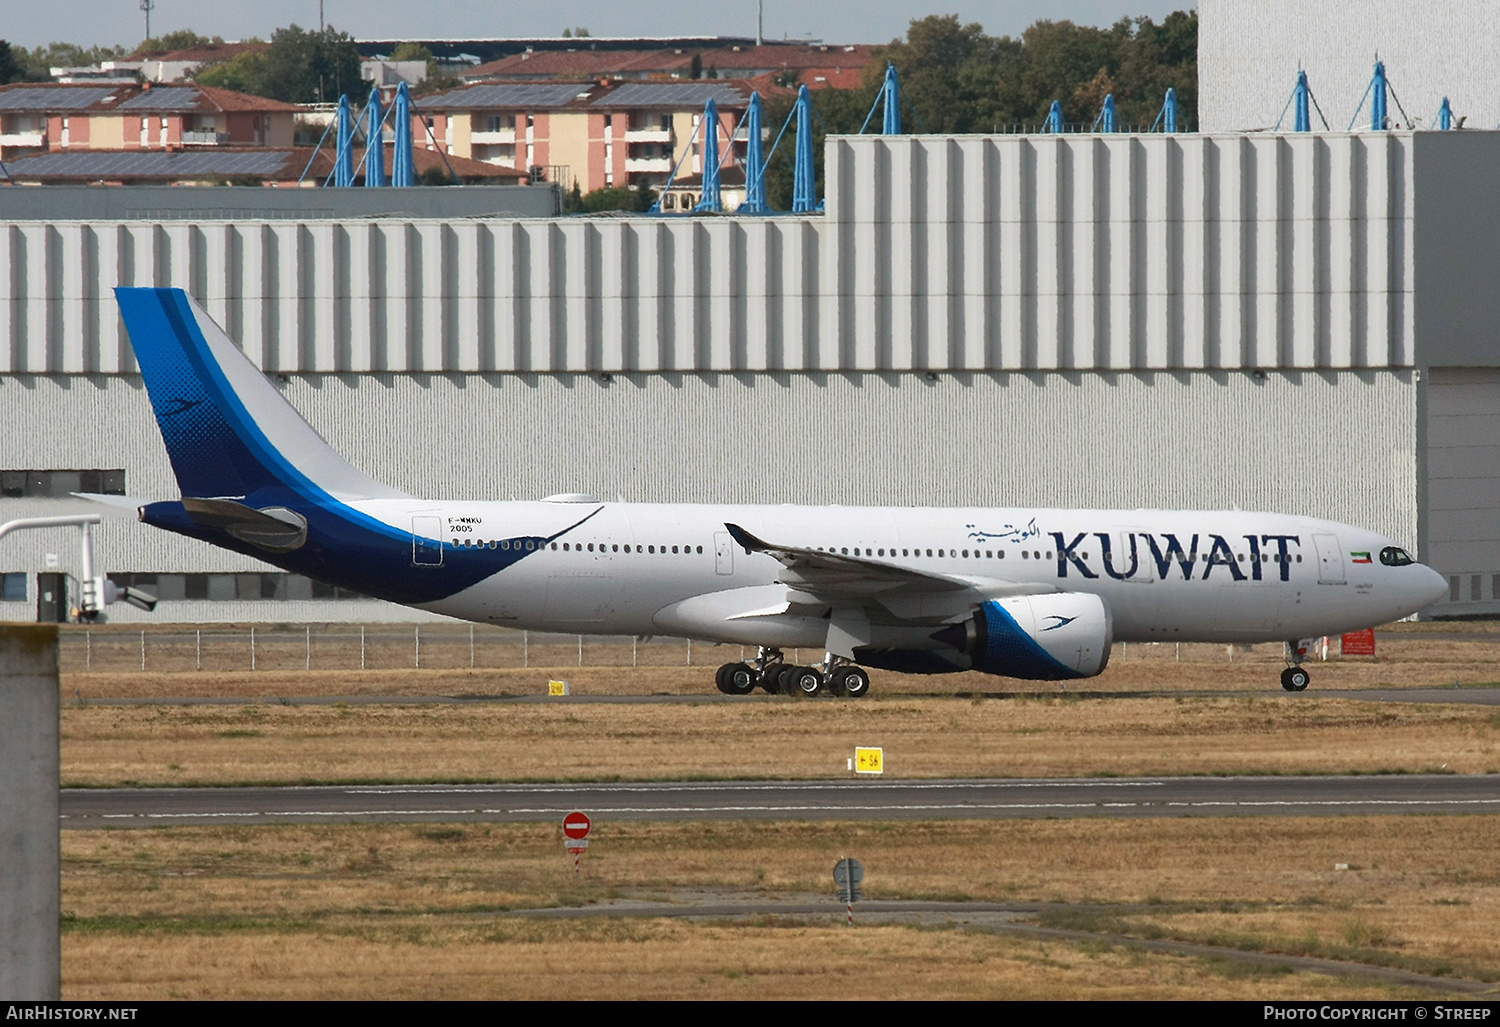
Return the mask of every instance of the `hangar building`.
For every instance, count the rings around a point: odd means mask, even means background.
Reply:
[[[94,481],[148,499],[176,495],[169,468],[109,290],[115,284],[180,285],[198,298],[320,432],[368,472],[422,496],[532,498],[575,490],[626,500],[1269,509],[1354,522],[1392,535],[1451,578],[1443,615],[1500,609],[1500,362],[1494,340],[1500,305],[1491,270],[1500,203],[1487,181],[1500,160],[1500,133],[1361,132],[1306,134],[831,137],[826,146],[827,213],[815,216],[667,218],[429,217],[41,221],[0,223],[0,403],[5,475],[0,519],[73,508],[65,493]],[[122,518],[97,532],[103,564],[162,592],[158,620],[406,619],[415,615],[307,582]],[[74,540],[62,532],[0,543],[7,598],[0,616],[28,616],[46,550],[68,558]]]

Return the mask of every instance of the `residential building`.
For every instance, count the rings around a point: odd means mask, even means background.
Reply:
[[[710,97],[718,106],[722,145],[728,150],[729,138],[748,105],[751,89],[742,82],[708,81],[495,83],[469,86],[422,99],[417,108],[432,133],[416,125],[413,136],[431,149],[440,144],[448,153],[522,171],[536,169],[550,181],[585,193],[609,186],[658,187],[666,183],[675,168],[688,175],[702,172],[699,124]],[[739,156],[730,152],[724,164],[737,165]]]
[[[163,150],[80,150],[37,154],[6,162],[6,172],[16,184],[174,185],[259,184],[271,186],[322,186],[331,178],[336,154],[332,148],[254,148],[211,147]],[[492,185],[520,185],[526,176],[507,168],[415,148],[413,154],[416,175]],[[363,185],[363,150],[357,150],[355,185]],[[389,137],[384,156],[387,183],[390,179],[393,153]]]
[[[155,87],[133,83],[47,84],[18,84],[0,88],[0,160],[44,152],[83,150],[162,150],[179,147],[228,146],[291,147],[298,106],[198,84]]]

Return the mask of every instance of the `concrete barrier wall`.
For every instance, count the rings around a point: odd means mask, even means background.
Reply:
[[[0,918],[0,1001],[55,1001],[61,998],[60,957],[60,809],[59,690],[56,625],[0,623],[0,760]]]

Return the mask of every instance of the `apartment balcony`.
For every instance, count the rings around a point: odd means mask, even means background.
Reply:
[[[32,132],[17,132],[0,134],[0,148],[23,147],[41,147],[44,143],[44,136],[42,131],[34,131]]]
[[[624,138],[625,143],[672,143],[673,134],[670,129],[654,129],[633,129],[625,131]]]
[[[184,145],[209,146],[228,145],[231,141],[229,133],[220,133],[210,130],[203,130],[199,131],[183,131],[180,142]]]
[[[477,145],[513,145],[516,141],[516,133],[514,129],[495,131],[471,131],[471,143]]]
[[[625,169],[627,173],[669,173],[672,169],[672,161],[670,157],[652,157],[648,158],[626,158]]]

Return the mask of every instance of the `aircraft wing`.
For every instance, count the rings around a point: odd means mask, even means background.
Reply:
[[[992,577],[936,573],[885,563],[875,558],[855,557],[799,547],[779,545],[758,538],[737,524],[725,524],[733,540],[748,552],[769,554],[784,566],[777,580],[793,589],[795,601],[836,604],[875,600],[899,616],[927,617],[952,604],[943,599],[960,600],[979,594],[989,598],[1057,591],[1035,583],[1020,583]]]

